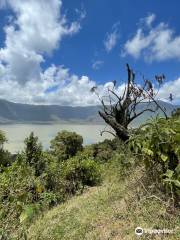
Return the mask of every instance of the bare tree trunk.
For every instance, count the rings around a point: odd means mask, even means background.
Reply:
[[[143,77],[143,84],[139,84],[135,82],[135,74],[132,70],[127,63],[127,69],[128,77],[123,94],[119,96],[117,92],[116,85],[116,81],[113,81],[113,88],[108,87],[107,90],[108,90],[107,95],[101,97],[97,91],[97,87],[95,85],[91,90],[92,93],[95,92],[99,99],[102,105],[102,109],[99,114],[109,126],[111,126],[115,133],[118,138],[124,141],[129,140],[129,135],[128,126],[132,121],[140,116],[146,112],[151,112],[155,113],[159,108],[163,112],[167,120],[167,115],[165,110],[161,106],[156,99],[155,99],[159,91],[155,92],[155,90],[151,81]],[[143,102],[147,102],[147,105],[145,109],[138,111],[137,106]],[[156,81],[157,80],[160,86],[165,78],[164,74],[156,77]],[[157,109],[152,109],[150,106],[150,103],[154,103]],[[107,131],[102,131],[105,132]]]
[[[118,123],[117,122],[112,116],[108,115],[107,115],[104,113],[100,111],[99,110],[99,115],[103,118],[105,122],[113,128],[118,138],[124,141],[125,141],[129,139],[129,134],[127,129],[120,124]]]

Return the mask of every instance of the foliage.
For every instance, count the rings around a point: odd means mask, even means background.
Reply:
[[[64,130],[64,131],[59,132],[55,138],[51,141],[51,145],[50,148],[52,149],[52,153],[56,156],[57,156],[60,161],[65,160],[66,160],[71,157],[75,156],[77,152],[82,150],[83,148],[82,146],[83,142],[83,137],[74,132],[69,132]]]
[[[94,161],[95,160],[84,154],[80,155],[72,158],[62,164],[62,177],[65,182],[66,182],[67,190],[70,194],[73,194],[79,190],[83,189],[86,186],[93,186],[99,184],[101,181],[101,171],[100,164]]]
[[[173,110],[172,117],[175,118],[180,118],[180,108],[177,108],[174,112]]]
[[[23,211],[24,206],[30,202],[33,202],[35,197],[34,189],[35,181],[34,172],[32,168],[26,164],[24,160],[19,156],[16,162],[14,162],[11,166],[4,169],[4,172],[0,174],[0,219],[1,217],[0,224],[0,228],[4,228],[7,232],[10,224],[10,228],[15,227],[19,224],[19,218],[21,214]]]
[[[4,131],[3,133],[0,129],[0,171],[3,171],[3,167],[5,167],[11,164],[11,162],[10,153],[3,148],[5,142],[7,142],[7,139],[4,133]]]
[[[112,139],[114,140],[110,140],[106,139],[102,142],[89,145],[84,147],[83,153],[84,152],[95,159],[95,161],[99,162],[100,163],[105,163],[111,160],[111,159],[116,151],[120,151],[122,150],[122,146],[124,146],[124,142],[121,141],[117,138]]]
[[[167,120],[161,118],[159,119],[157,118],[146,126],[142,127],[130,140],[130,144],[136,154],[140,155],[142,160],[145,164],[147,170],[147,174],[156,181],[159,181],[165,183],[169,184],[171,188],[174,192],[174,194],[179,195],[180,185],[180,124],[180,120],[172,118]]]
[[[101,178],[100,167],[92,158],[84,153],[80,154],[76,157],[73,157],[65,161],[59,161],[58,156],[53,155],[49,152],[43,152],[41,146],[38,141],[38,139],[32,132],[29,137],[25,141],[25,151],[18,154],[16,160],[9,166],[4,166],[2,172],[0,172],[0,234],[5,238],[10,239],[10,236],[21,239],[26,239],[26,233],[23,229],[42,211],[64,201],[72,195],[79,191],[84,189],[85,186],[93,186],[99,183]],[[82,145],[78,146],[77,141],[78,135],[73,138],[76,143],[75,149],[82,149]],[[82,144],[82,140],[78,142]],[[73,154],[75,154],[75,150],[74,150]]]
[[[2,149],[5,142],[7,142],[7,140],[3,131],[0,130],[0,148]]]
[[[43,171],[45,166],[44,167],[44,162],[42,158],[42,146],[38,141],[38,137],[35,137],[33,132],[32,131],[29,137],[25,139],[25,155],[26,161],[29,165],[34,167],[35,168],[35,172],[36,176],[37,176],[41,175]]]
[[[146,200],[147,195],[143,195],[140,201],[136,193],[137,188],[140,188],[141,194],[143,190],[138,182],[137,185],[137,180],[142,177],[142,169],[137,168],[127,174],[125,179],[119,179],[119,173],[118,161],[115,167],[113,162],[107,162],[108,168],[106,172],[101,186],[91,188],[82,195],[72,198],[63,204],[57,206],[46,213],[34,223],[34,221],[28,231],[28,240],[36,240],[34,239],[42,240],[48,239],[65,240],[115,240],[129,240],[138,239],[142,240],[155,239],[165,239],[172,240],[179,239],[180,235],[179,227],[180,223],[180,219],[177,210],[177,214],[169,214],[166,210],[166,204],[156,198],[147,198]],[[137,226],[140,226],[145,229],[173,229],[174,233],[165,235],[157,234],[148,234],[144,233],[140,238],[136,237],[134,231]]]
[[[12,164],[12,160],[11,155],[7,150],[1,149],[0,150],[0,172],[2,172],[4,168],[5,167],[10,166]]]
[[[143,165],[145,165],[147,178],[149,182],[155,183],[155,187],[160,187],[165,186],[165,190],[172,194],[176,202],[180,193],[180,120],[176,117],[167,120],[163,119],[157,119],[138,129],[133,130],[128,144],[121,141],[117,138],[88,146],[82,147],[83,140],[81,136],[75,133],[64,131],[60,132],[51,142],[51,151],[44,152],[41,145],[32,132],[29,137],[25,139],[25,151],[19,154],[14,162],[11,157],[7,153],[6,158],[7,158],[0,173],[0,232],[5,239],[9,239],[13,235],[14,239],[18,239],[15,234],[17,229],[21,229],[19,239],[26,239],[26,232],[24,231],[39,213],[53,206],[63,202],[76,193],[81,193],[86,186],[94,186],[100,184],[103,179],[107,182],[115,180],[118,181],[126,180],[131,173],[139,168],[144,171]],[[2,147],[0,154],[6,154]],[[109,199],[113,196],[116,197],[116,193],[112,193]],[[6,140],[2,137],[2,144]],[[9,161],[10,164],[5,164]]]
[[[44,153],[43,156],[44,161],[46,166],[43,175],[44,173],[44,179],[46,191],[42,196],[43,197],[45,202],[49,202],[50,207],[51,206],[61,202],[65,200],[66,197],[65,194],[64,182],[62,178],[62,167],[57,158],[52,155],[48,153]]]

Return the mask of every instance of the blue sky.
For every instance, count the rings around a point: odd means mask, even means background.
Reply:
[[[159,98],[166,101],[171,91],[174,96],[174,103],[180,104],[180,74],[179,70],[180,56],[180,18],[179,14],[180,4],[179,0],[168,1],[156,0],[147,1],[141,0],[78,0],[74,1],[70,0],[42,0],[38,1],[34,0],[25,1],[21,0],[0,0],[0,93],[2,98],[16,102],[43,104],[78,105],[93,105],[98,103],[96,98],[88,92],[92,86],[97,85],[102,95],[112,80],[117,80],[118,84],[117,90],[121,90],[126,77],[125,64],[129,63],[136,73],[141,72],[148,78],[153,79],[155,74],[165,73],[166,80],[159,93]],[[136,78],[141,78],[139,73]]]

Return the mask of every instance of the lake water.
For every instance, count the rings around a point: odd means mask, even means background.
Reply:
[[[79,134],[83,137],[85,145],[102,141],[107,138],[112,138],[111,134],[105,133],[101,137],[100,132],[104,129],[105,125],[96,125],[84,124],[80,125],[76,124],[9,124],[7,125],[0,125],[0,129],[5,133],[8,140],[8,143],[5,144],[5,149],[9,150],[12,153],[16,153],[24,148],[24,140],[32,131],[34,132],[36,136],[38,136],[40,141],[45,149],[49,148],[50,142],[54,137],[55,137],[58,132],[64,130],[73,131]]]

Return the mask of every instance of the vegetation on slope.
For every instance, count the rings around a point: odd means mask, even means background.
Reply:
[[[164,236],[168,239],[176,239],[180,237],[178,228],[180,221],[179,217],[180,187],[180,124],[178,112],[168,119],[156,119],[148,124],[132,131],[128,142],[122,142],[118,139],[106,140],[102,143],[90,145],[86,147],[82,147],[82,138],[78,134],[65,131],[59,133],[51,143],[51,147],[49,151],[44,152],[37,138],[33,133],[25,140],[25,149],[14,159],[2,148],[6,139],[2,133],[0,134],[1,152],[0,193],[0,231],[1,239],[72,239],[135,239],[135,228],[139,226],[146,229],[166,229],[173,230],[174,234],[159,235],[143,234],[141,239],[160,239]]]
[[[37,240],[51,239],[68,240],[109,240],[113,239],[124,240],[128,240],[136,239],[135,228],[139,226],[145,229],[174,229],[174,234],[169,234],[165,236],[165,239],[178,239],[180,219],[178,217],[178,212],[172,214],[167,211],[167,203],[150,194],[152,193],[147,194],[145,190],[141,187],[142,179],[144,172],[141,167],[137,167],[134,172],[126,171],[128,178],[121,178],[120,173],[119,162],[110,162],[105,168],[105,178],[102,186],[90,188],[82,195],[74,197],[65,203],[48,212],[31,226],[28,231],[28,239]],[[141,239],[161,239],[162,236],[154,235],[144,234]]]

